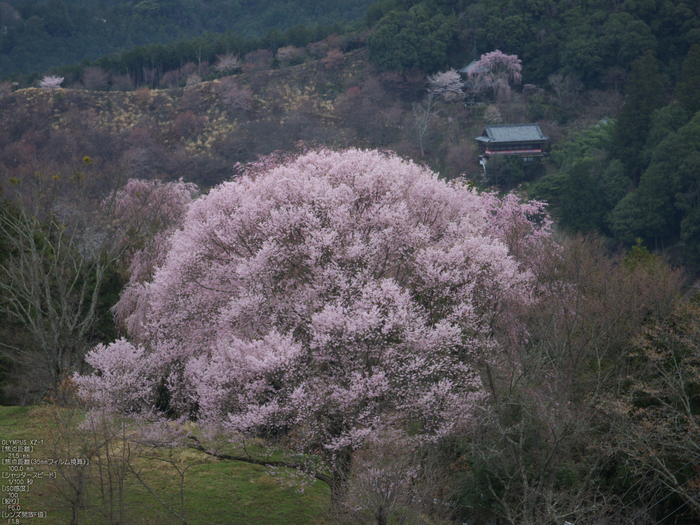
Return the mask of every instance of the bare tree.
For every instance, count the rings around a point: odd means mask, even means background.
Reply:
[[[564,76],[560,74],[554,74],[549,76],[548,80],[550,85],[556,94],[561,107],[570,107],[575,106],[579,96],[583,89],[583,83],[579,80],[570,76]]]
[[[64,372],[79,367],[88,346],[88,340],[96,319],[99,290],[112,258],[106,258],[100,253],[106,240],[104,224],[100,224],[105,217],[93,217],[89,210],[94,209],[94,203],[90,204],[83,173],[71,176],[47,175],[38,171],[22,180],[12,180],[13,202],[0,217],[0,232],[11,248],[11,256],[1,270],[0,285],[3,301],[0,306],[9,317],[23,324],[31,334],[39,350],[39,355],[28,355],[24,349],[10,348],[15,355],[28,359],[47,373],[53,384],[57,384]]]
[[[676,494],[696,517],[700,520],[700,416],[698,411],[700,376],[700,308],[695,304],[679,303],[665,322],[651,324],[637,341],[629,357],[639,367],[622,381],[623,398],[611,397],[604,406],[617,420],[617,432],[614,446],[623,453],[632,469],[640,478],[647,480],[664,495]]]
[[[86,156],[81,166],[76,167],[72,174],[52,174],[39,170],[20,179],[10,179],[9,193],[12,198],[0,211],[0,234],[10,254],[0,267],[0,310],[7,318],[24,326],[33,341],[34,351],[0,340],[0,347],[7,356],[44,374],[42,389],[58,384],[64,374],[83,368],[83,356],[93,343],[102,289],[108,273],[147,221],[136,208],[131,214],[118,216],[118,189],[121,182],[119,174],[102,177],[90,168],[92,161]]]
[[[413,103],[412,108],[412,112],[414,123],[416,133],[421,152],[421,157],[425,156],[425,146],[428,135],[434,120],[438,113],[436,108],[437,98],[432,92],[429,92],[427,97],[422,102]]]
[[[447,501],[449,481],[448,468],[438,460],[436,452],[427,448],[415,448],[406,443],[388,441],[383,443],[372,442],[356,453],[346,481],[347,491],[337,507],[332,510],[331,521],[336,524],[373,523],[377,525],[396,523],[404,525],[429,523],[444,522],[451,510]]]
[[[460,101],[464,98],[464,83],[459,75],[455,70],[452,69],[446,72],[440,72],[428,77],[428,95],[423,101],[413,104],[412,109],[413,118],[419,144],[421,151],[421,156],[425,156],[425,143],[431,127],[439,111],[437,104],[440,100],[448,103]]]
[[[221,80],[217,87],[217,91],[220,96],[222,101],[229,109],[234,110],[248,111],[252,109],[253,105],[253,91],[247,86],[241,84],[232,77],[228,77]]]

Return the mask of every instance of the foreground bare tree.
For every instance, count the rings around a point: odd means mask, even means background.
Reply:
[[[26,349],[4,347],[18,357],[25,357],[25,362],[43,370],[53,384],[57,384],[63,372],[78,368],[87,349],[91,331],[95,325],[100,288],[108,268],[118,256],[118,245],[110,235],[112,210],[111,202],[96,203],[85,174],[77,170],[73,175],[51,175],[38,171],[20,180],[11,178],[11,201],[6,203],[0,216],[0,233],[9,247],[10,256],[0,268],[0,308],[9,318],[19,322],[29,331],[39,354],[27,355]]]
[[[433,523],[442,523],[449,519],[451,508],[449,504],[449,469],[439,459],[435,447],[408,449],[390,441],[373,441],[356,453],[346,481],[347,492],[337,506],[331,509],[331,522],[338,525],[363,523],[367,524],[386,525],[390,523],[405,525]]]
[[[686,507],[700,520],[700,307],[694,303],[679,303],[668,318],[659,323],[652,323],[638,340],[630,356],[632,363],[636,364],[622,382],[622,398],[613,399],[604,405],[617,419],[617,430],[614,444],[627,458],[632,471],[645,480],[666,499],[673,493],[683,502],[680,507]]]
[[[11,179],[8,192],[11,197],[0,210],[0,234],[9,254],[0,267],[0,311],[9,319],[24,327],[31,336],[34,348],[30,350],[10,342],[0,341],[3,354],[44,373],[35,389],[39,392],[59,383],[63,374],[82,369],[84,355],[92,344],[102,289],[106,278],[123,252],[142,235],[154,218],[149,210],[147,186],[141,198],[130,201],[128,213],[119,207],[126,201],[117,190],[122,182],[118,176],[103,178],[90,170],[91,161],[88,157],[68,176],[37,171],[21,179]]]
[[[617,399],[616,388],[626,373],[627,359],[633,342],[645,323],[663,319],[680,295],[681,276],[657,259],[635,265],[620,257],[610,258],[601,243],[593,239],[573,239],[564,243],[561,252],[552,254],[551,276],[545,269],[539,276],[542,286],[539,301],[523,311],[526,329],[518,333],[503,326],[497,331],[512,341],[505,351],[484,367],[492,401],[471,444],[475,472],[471,482],[479,485],[488,500],[484,506],[494,515],[513,525],[552,523],[623,523],[643,511],[653,501],[643,498],[630,507],[624,493],[612,492],[604,486],[604,472],[623,461],[609,445],[620,437],[607,412],[601,409],[602,399]],[[640,490],[635,482],[629,490]],[[646,448],[650,459],[652,448]],[[643,523],[641,516],[634,523]]]

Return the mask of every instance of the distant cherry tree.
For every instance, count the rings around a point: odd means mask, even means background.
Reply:
[[[437,73],[428,77],[429,88],[429,93],[438,98],[450,102],[458,101],[464,98],[464,83],[460,75],[453,68],[448,71]]]
[[[412,109],[413,119],[418,141],[421,151],[421,156],[425,155],[425,143],[434,119],[439,114],[439,109],[437,105],[440,100],[447,102],[454,102],[464,99],[464,94],[463,89],[464,83],[458,73],[453,69],[446,72],[440,72],[428,77],[428,92],[427,97],[420,102],[413,104]]]
[[[241,67],[241,61],[239,56],[232,53],[229,53],[225,55],[217,55],[217,59],[215,63],[214,67],[216,71],[223,74],[235,71]]]
[[[40,87],[47,91],[54,91],[59,88],[61,84],[64,80],[64,77],[55,76],[51,75],[49,76],[45,76],[40,83]]]
[[[498,50],[482,55],[480,59],[470,71],[468,75],[475,92],[491,92],[499,99],[506,100],[510,100],[511,84],[519,84],[522,79],[521,71],[522,69],[522,61],[515,55],[507,55]]]
[[[493,331],[509,308],[532,301],[534,279],[529,256],[551,238],[541,205],[479,193],[460,183],[446,183],[425,168],[388,153],[354,150],[335,152],[321,150],[286,159],[267,158],[247,167],[240,179],[220,185],[189,205],[180,227],[173,230],[151,273],[131,286],[116,308],[130,338],[94,348],[87,358],[95,373],[76,377],[81,393],[99,409],[134,418],[140,414],[163,439],[173,440],[178,428],[193,448],[228,459],[291,466],[329,484],[334,498],[341,495],[354,453],[371,437],[373,442],[390,441],[404,447],[435,442],[468,430],[485,395],[478,367],[498,350]],[[300,453],[290,462],[220,452],[202,441],[202,436],[224,436],[236,445],[253,438]]]

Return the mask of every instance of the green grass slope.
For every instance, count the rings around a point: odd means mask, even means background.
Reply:
[[[77,508],[77,524],[104,524],[119,516],[120,499],[118,495],[115,467],[108,470],[104,460],[95,455],[94,439],[80,439],[85,435],[76,429],[77,416],[66,426],[70,412],[49,407],[0,407],[0,436],[3,446],[0,476],[5,487],[10,484],[9,474],[21,474],[28,492],[19,492],[19,508],[14,512],[43,511],[48,517],[39,520],[46,525],[63,525],[71,522],[71,502],[82,471],[85,500]],[[271,477],[265,467],[213,459],[198,452],[186,449],[141,449],[137,452],[131,447],[132,466],[163,501],[180,510],[180,472],[184,472],[183,490],[185,522],[191,525],[283,524],[306,525],[322,523],[326,515],[329,498],[328,487],[319,482],[300,492],[297,487],[280,482],[280,477]],[[162,525],[181,522],[162,505],[129,471],[125,473],[123,489],[123,523],[135,525]],[[12,453],[5,450],[12,440],[37,441],[28,458],[34,460],[65,460],[93,457],[89,466],[60,467],[56,465],[22,466],[22,472],[11,472],[12,466],[6,464]],[[113,466],[118,465],[124,449],[114,448]],[[112,506],[109,505],[109,474],[113,480]],[[13,512],[5,500],[2,506],[4,512]],[[0,497],[9,498],[11,493],[5,490]],[[28,523],[34,520],[20,518],[19,523]]]

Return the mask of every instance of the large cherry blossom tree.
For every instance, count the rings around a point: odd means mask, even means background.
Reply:
[[[507,55],[496,49],[495,51],[482,55],[480,59],[470,71],[468,75],[472,85],[472,89],[477,93],[487,91],[491,91],[497,99],[510,101],[511,84],[520,84],[522,77],[522,62],[517,55]]]
[[[374,442],[384,438],[413,444],[430,443],[468,429],[485,394],[478,371],[496,348],[494,332],[510,306],[532,301],[535,278],[529,256],[551,237],[541,206],[479,193],[460,183],[445,183],[429,170],[388,153],[354,150],[335,152],[321,150],[285,159],[266,159],[248,167],[240,179],[220,185],[190,205],[181,227],[170,236],[167,253],[149,279],[132,283],[117,311],[129,330],[129,338],[92,350],[87,359],[96,373],[76,378],[82,394],[103,410],[146,416],[152,421],[171,419],[162,429],[187,428],[194,447],[212,453],[192,427],[239,442],[252,436],[316,458],[294,464],[328,483],[337,495],[353,454],[370,436]],[[220,454],[224,457],[266,463],[273,460]]]

